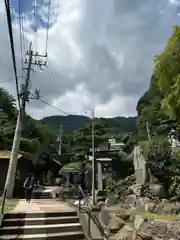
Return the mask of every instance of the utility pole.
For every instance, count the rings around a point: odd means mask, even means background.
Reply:
[[[146,125],[147,133],[149,142],[151,142],[151,136],[150,135],[149,124],[147,120]]]
[[[21,107],[19,110],[14,137],[13,142],[11,154],[9,162],[9,165],[6,180],[4,190],[4,194],[6,190],[6,197],[8,198],[12,198],[13,194],[16,177],[17,164],[18,160],[19,150],[21,137],[22,133],[23,123],[25,115],[25,110],[26,102],[29,101],[29,90],[30,74],[31,70],[34,70],[30,67],[33,65],[38,65],[42,71],[42,66],[46,66],[46,61],[43,65],[40,61],[35,60],[34,63],[32,60],[34,55],[35,57],[40,56],[42,56],[37,54],[39,53],[33,54],[32,47],[32,43],[30,43],[29,50],[26,54],[29,58],[25,60],[25,63],[28,64],[28,67],[23,69],[27,70],[27,74],[25,79],[25,83],[22,85],[22,89],[20,94],[21,100]]]
[[[95,189],[96,187],[96,166],[95,153],[94,138],[94,108],[92,111],[92,200],[94,207],[96,203]]]
[[[63,126],[61,123],[60,127],[60,131],[59,142],[59,149],[58,152],[60,156],[62,153],[62,138],[63,130]]]

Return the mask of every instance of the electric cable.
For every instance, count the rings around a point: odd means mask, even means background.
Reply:
[[[4,0],[6,12],[7,21],[8,25],[9,36],[10,40],[11,49],[13,64],[14,72],[15,76],[16,88],[17,99],[18,101],[19,109],[21,108],[20,97],[19,90],[18,79],[17,70],[15,54],[14,46],[14,42],[12,28],[12,24],[11,15],[10,4],[9,0]]]

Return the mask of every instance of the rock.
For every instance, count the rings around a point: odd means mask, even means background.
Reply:
[[[125,204],[132,205],[134,205],[135,207],[136,203],[136,195],[134,194],[127,196],[125,202]]]
[[[119,201],[118,195],[114,194],[116,193],[111,192],[109,193],[107,193],[107,199],[109,200],[109,204],[112,205],[114,205],[118,203],[118,199]]]
[[[115,240],[132,240],[132,238],[129,238],[132,236],[134,229],[132,228],[128,225],[124,225],[124,227],[119,231],[118,231],[113,238]]]
[[[139,232],[138,235],[139,236],[140,236],[142,240],[153,240],[154,239],[153,236],[152,236],[148,234],[143,232]]]
[[[144,222],[145,220],[141,215],[137,215],[135,216],[134,225],[135,229],[138,229],[136,230],[140,229],[140,228]]]
[[[102,207],[106,204],[102,201],[99,201],[97,204],[97,206],[101,208]]]
[[[135,194],[136,196],[140,196],[141,194],[141,186],[137,184],[133,184],[135,185],[131,185],[128,189],[130,195]]]
[[[151,184],[149,188],[150,189],[150,193],[154,196],[161,198],[166,198],[167,196],[166,192],[164,188],[163,184]]]
[[[114,214],[112,214],[109,221],[109,229],[111,233],[115,233],[119,231],[125,224],[125,221],[118,217]]]
[[[154,213],[156,207],[156,203],[148,203],[147,206],[147,211]]]
[[[120,218],[125,221],[128,221],[130,217],[130,214],[126,212],[118,212],[120,213],[116,213],[116,216]]]

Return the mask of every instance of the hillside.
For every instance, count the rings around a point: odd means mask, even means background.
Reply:
[[[140,138],[143,138],[143,135],[147,136],[146,129],[146,123],[148,120],[151,135],[162,136],[167,136],[168,133],[172,128],[177,130],[178,133],[180,129],[179,121],[180,117],[180,103],[179,99],[180,93],[180,71],[178,67],[180,61],[180,57],[179,53],[180,49],[180,26],[175,26],[173,29],[172,35],[167,44],[164,50],[160,55],[155,57],[154,61],[155,65],[148,90],[144,94],[139,100],[137,106],[137,111],[138,115],[137,120],[137,127]]]
[[[63,126],[64,131],[69,132],[75,131],[76,130],[82,127],[86,124],[90,122],[91,120],[90,118],[82,115],[70,115],[68,116],[52,116],[46,117],[40,120],[43,123],[52,127],[59,130],[61,123]],[[136,117],[128,117],[130,118],[122,117],[117,117],[113,118],[96,118],[96,121],[100,120],[102,122],[106,125],[107,125],[111,128],[115,128],[122,133],[134,133],[136,130]]]

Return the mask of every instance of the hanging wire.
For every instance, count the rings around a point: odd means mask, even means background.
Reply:
[[[22,24],[21,19],[22,21],[21,8],[21,0],[18,1],[19,7],[18,5],[19,9],[18,7],[19,21],[19,28],[20,40],[20,44],[21,58],[21,66],[22,76],[23,74],[23,64],[24,60],[23,55],[23,44],[22,29]]]
[[[36,0],[34,0],[34,51],[36,52],[37,51],[36,40],[37,27],[36,14],[37,16],[36,12],[36,8],[37,4],[36,5]]]
[[[51,4],[51,0],[49,0],[48,7],[48,18],[47,25],[46,38],[45,53],[47,57],[48,42],[49,34],[50,22],[50,18]]]
[[[17,68],[15,55],[14,42],[12,28],[12,22],[11,15],[10,4],[9,0],[4,0],[6,12],[8,26],[10,42],[12,55],[13,65],[15,77],[16,87],[16,91],[18,103],[19,109],[21,108],[20,96],[19,92],[19,88],[17,72]]]
[[[23,42],[24,54],[25,54],[27,47],[27,40],[25,34],[25,29],[27,29],[27,27],[23,25],[25,25],[24,21],[25,23],[25,18],[24,13],[22,17],[22,11],[21,13],[22,19],[22,25],[21,23],[22,27],[23,38]]]
[[[60,109],[54,106],[41,98],[37,98],[38,101],[40,101],[50,107],[64,114],[70,116],[68,115],[72,115],[71,114]],[[37,96],[33,93],[31,91],[32,96],[36,98]]]

